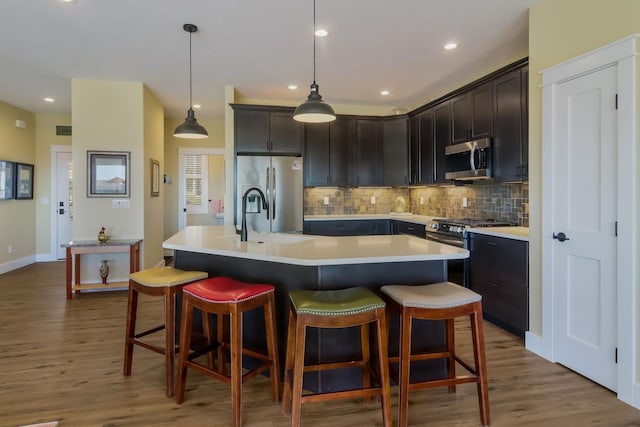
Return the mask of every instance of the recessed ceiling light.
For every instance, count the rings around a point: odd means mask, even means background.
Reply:
[[[45,97],[44,100],[46,102],[52,103],[55,102],[55,99],[50,97]]]
[[[458,46],[458,44],[454,42],[450,42],[444,45],[444,47],[445,50],[452,50],[457,48]]]
[[[380,95],[385,96],[389,95],[390,93],[390,91],[388,90],[381,90],[380,93]]]
[[[62,2],[69,3],[74,3],[78,0],[61,0]]]
[[[200,109],[201,107],[201,105],[199,104],[194,104],[192,107],[196,109]]]
[[[289,86],[288,84],[288,89],[291,90],[295,90],[299,87],[298,86],[294,84],[290,84]]]
[[[328,35],[328,31],[324,29],[319,29],[314,32],[315,36],[320,37],[326,37]]]

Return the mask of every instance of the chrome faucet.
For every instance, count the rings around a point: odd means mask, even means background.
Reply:
[[[263,209],[268,212],[268,205],[264,193],[257,187],[251,187],[245,191],[242,197],[242,214],[241,229],[239,230],[236,229],[236,233],[241,235],[241,241],[247,241],[246,211],[248,196],[252,191],[256,191],[259,193],[259,197],[261,197]]]

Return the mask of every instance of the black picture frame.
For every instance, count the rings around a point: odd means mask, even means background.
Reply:
[[[130,198],[130,152],[116,151],[87,151],[87,197]]]
[[[15,162],[15,199],[33,199],[34,194],[33,190],[34,184],[34,165],[25,163]]]
[[[0,160],[0,200],[8,200],[13,199],[15,194],[14,176],[15,162]]]

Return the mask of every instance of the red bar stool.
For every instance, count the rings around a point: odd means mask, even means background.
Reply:
[[[408,391],[443,386],[448,386],[450,392],[455,392],[456,384],[469,383],[477,383],[477,388],[481,421],[483,425],[490,425],[489,403],[481,299],[480,295],[468,289],[450,282],[443,282],[434,284],[417,286],[395,285],[382,286],[381,291],[385,296],[389,306],[400,313],[400,357],[389,357],[390,363],[399,362],[400,371],[399,386],[399,425],[403,427],[408,425]],[[411,325],[413,319],[446,320],[446,348],[445,352],[411,353]],[[473,345],[475,367],[472,367],[460,359],[455,352],[454,318],[468,315],[470,317]],[[410,383],[410,362],[418,360],[447,358],[448,378],[420,382]],[[456,361],[471,374],[456,376],[455,370]]]
[[[368,402],[372,396],[380,396],[382,401],[383,425],[388,427],[392,425],[389,376],[387,353],[387,336],[385,302],[367,288],[355,287],[339,290],[314,291],[310,290],[291,291],[289,295],[291,302],[290,306],[285,368],[285,384],[283,396],[283,414],[292,414],[291,424],[296,427],[300,425],[302,403],[364,397]],[[304,365],[306,333],[306,327],[327,328],[343,328],[360,326],[361,335],[360,339],[362,360],[308,365]],[[338,391],[303,395],[303,372],[330,370],[351,367],[360,367],[362,371],[362,387],[354,390]],[[376,323],[377,350],[379,366],[377,372],[370,367],[369,323]],[[371,374],[377,378],[377,386],[371,386]]]
[[[208,277],[207,272],[195,271],[185,271],[170,267],[157,267],[130,274],[129,281],[126,330],[125,335],[125,345],[123,374],[128,377],[132,372],[133,351],[134,345],[165,355],[166,385],[166,396],[171,397],[174,393],[174,372],[175,340],[175,310],[176,296],[185,284]],[[138,298],[140,293],[152,296],[159,296],[164,298],[164,324],[154,328],[135,334],[136,325]],[[139,340],[140,338],[165,329],[165,348]]]
[[[187,368],[192,368],[211,377],[231,384],[232,406],[232,426],[242,425],[242,384],[269,368],[274,403],[279,401],[279,371],[276,330],[274,286],[266,284],[249,284],[226,277],[215,277],[190,284],[183,288],[183,294],[178,377],[176,400],[178,404],[184,402]],[[190,352],[191,332],[194,308],[201,310],[204,318],[209,313],[218,314],[218,341],[221,349],[218,353],[218,368],[206,366],[193,360],[203,352]],[[260,307],[264,308],[267,348],[267,355],[243,348],[242,340],[243,330],[242,313]],[[243,354],[262,361],[257,367],[243,374],[242,361]],[[230,344],[224,339],[222,316],[229,315],[230,325]],[[231,348],[230,375],[225,374],[223,350]]]

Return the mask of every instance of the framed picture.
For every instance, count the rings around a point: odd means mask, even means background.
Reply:
[[[130,152],[108,151],[87,151],[87,197],[105,197],[130,198]]]
[[[15,165],[13,162],[0,160],[0,200],[6,200],[14,198],[14,169]]]
[[[16,172],[16,176],[15,180],[16,186],[16,190],[15,199],[33,199],[34,168],[34,165],[30,164],[20,163],[15,163]]]
[[[151,159],[151,197],[158,197],[160,193],[160,165],[158,160]]]

